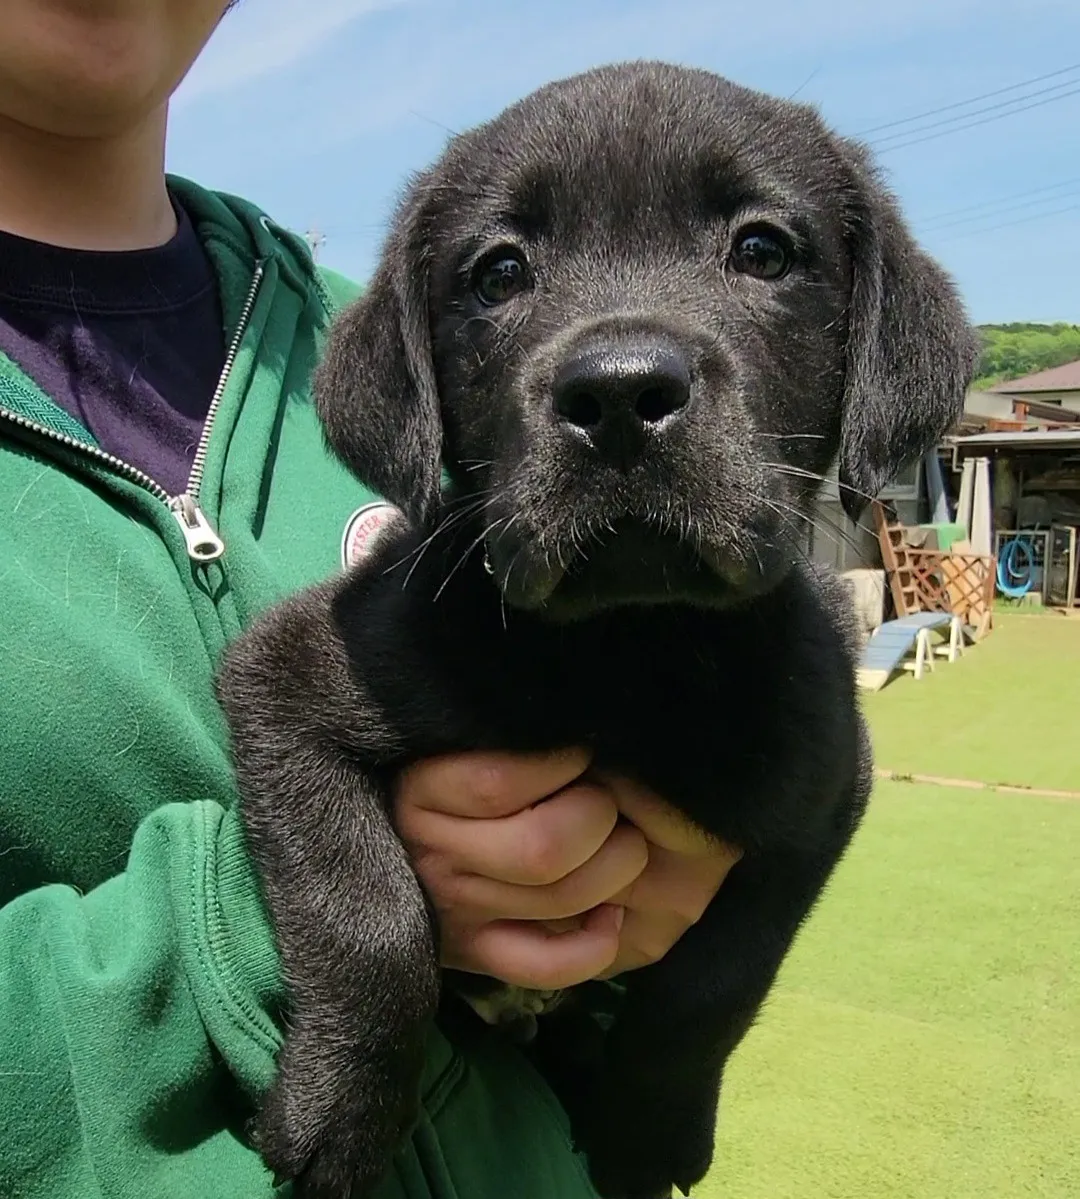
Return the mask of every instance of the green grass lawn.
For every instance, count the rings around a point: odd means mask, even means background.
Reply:
[[[879,693],[867,695],[864,705],[873,728],[877,764],[892,770],[1056,789],[1080,789],[1080,620],[1050,615],[997,615],[995,631],[956,663],[939,663],[937,671],[920,681],[901,676]]]
[[[863,830],[796,946],[768,1006],[728,1068],[715,1169],[695,1194],[706,1199],[1071,1199],[1080,1198],[1080,802],[894,782],[879,784]],[[1080,625],[1047,618],[1010,617],[961,664],[947,665],[923,682],[903,679],[868,703],[882,765],[906,771],[1080,789],[1080,734],[1069,730],[1080,714],[1074,673],[1080,665]],[[1056,740],[1051,754],[1030,743],[1048,735]]]

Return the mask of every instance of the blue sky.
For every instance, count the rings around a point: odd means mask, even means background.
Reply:
[[[601,63],[644,56],[706,67],[749,86],[814,102],[838,130],[852,135],[1060,70],[1056,77],[918,122],[868,133],[867,141],[895,135],[879,147],[879,160],[922,242],[955,274],[975,321],[1080,320],[1080,4],[1074,0],[494,0],[245,0],[224,22],[173,102],[169,169],[257,201],[284,225],[324,232],[323,261],[360,279],[370,273],[395,199],[409,173],[436,158],[450,129],[465,129],[547,80]],[[1026,95],[1036,107],[914,145],[898,146],[910,129],[997,104],[1020,103]]]

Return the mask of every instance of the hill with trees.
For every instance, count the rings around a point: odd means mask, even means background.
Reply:
[[[978,327],[984,347],[974,386],[978,391],[996,384],[1080,359],[1080,325],[1059,322],[1051,324],[1019,323],[984,325]]]

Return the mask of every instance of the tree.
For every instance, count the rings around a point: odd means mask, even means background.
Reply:
[[[978,331],[983,341],[983,351],[973,386],[979,391],[999,383],[1080,359],[1080,326],[1060,322],[1053,324],[1016,323],[978,326]]]

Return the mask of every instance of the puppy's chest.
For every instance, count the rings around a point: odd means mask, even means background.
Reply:
[[[623,613],[577,625],[551,626],[536,620],[508,619],[479,605],[419,606],[398,612],[396,663],[389,669],[384,655],[366,687],[412,758],[462,749],[486,748],[522,751],[578,746],[591,749],[596,767],[641,781],[711,831],[751,847],[801,825],[807,810],[826,805],[847,765],[854,734],[854,711],[846,701],[840,659],[808,670],[798,643],[770,628],[768,618],[670,611]],[[826,657],[836,653],[825,636]]]

